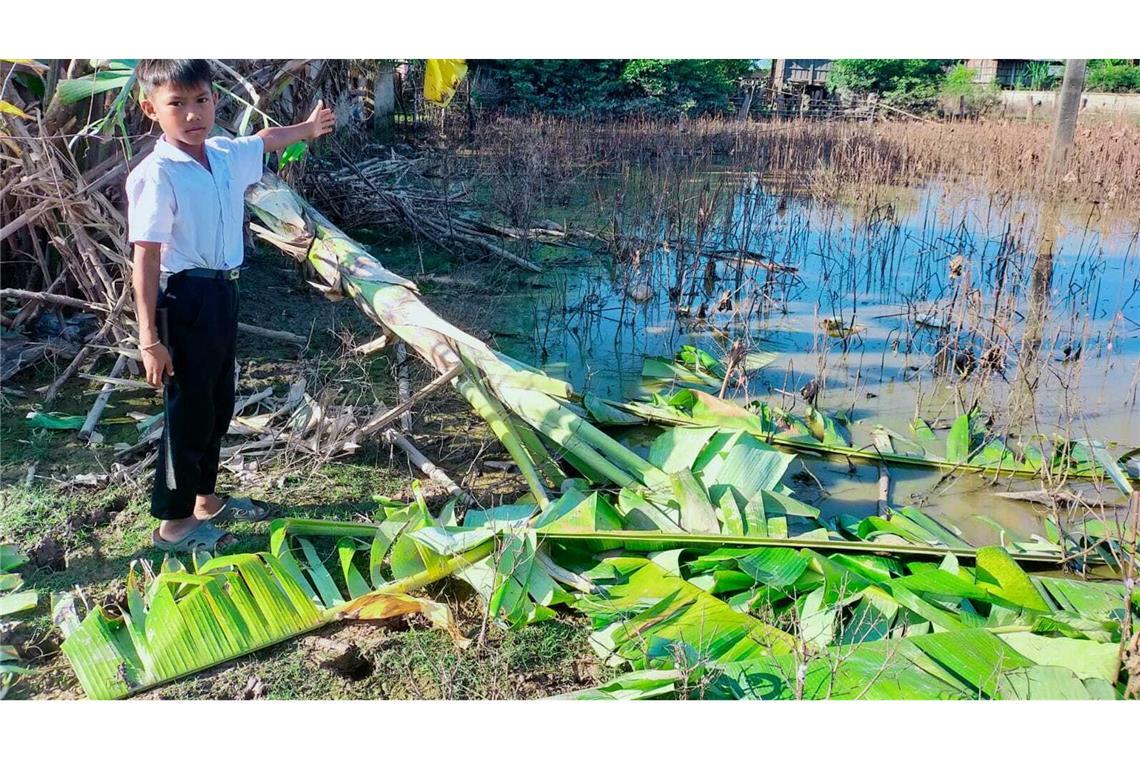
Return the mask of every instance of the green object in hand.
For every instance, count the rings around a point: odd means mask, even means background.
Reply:
[[[278,171],[282,170],[291,163],[298,161],[303,157],[307,150],[307,145],[303,142],[298,142],[289,146],[282,151],[279,160]]]

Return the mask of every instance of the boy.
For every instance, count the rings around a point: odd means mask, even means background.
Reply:
[[[130,174],[127,180],[129,240],[133,243],[133,284],[139,328],[139,345],[148,382],[156,387],[164,385],[165,429],[158,456],[150,513],[161,521],[151,538],[156,547],[172,551],[214,550],[237,540],[214,525],[224,519],[262,520],[269,510],[246,500],[224,502],[215,494],[221,439],[230,424],[235,394],[235,351],[238,299],[238,269],[243,259],[243,199],[246,189],[262,177],[264,155],[328,133],[333,128],[334,114],[320,102],[305,122],[286,127],[263,129],[255,135],[240,138],[210,137],[216,106],[210,66],[206,60],[140,60],[135,72],[143,92],[142,110],[163,129],[153,151]]]

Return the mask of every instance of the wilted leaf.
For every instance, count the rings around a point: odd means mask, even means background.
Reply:
[[[62,104],[72,104],[102,92],[120,89],[130,86],[134,83],[135,77],[132,71],[119,69],[102,71],[74,79],[66,79],[59,82],[56,88],[56,96]]]
[[[0,114],[27,119],[32,118],[27,114],[24,111],[8,101],[0,100]]]

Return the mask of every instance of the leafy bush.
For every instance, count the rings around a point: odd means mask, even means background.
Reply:
[[[936,59],[840,59],[833,63],[828,79],[829,87],[845,92],[858,94],[879,93],[888,99],[915,93],[928,96],[934,92],[942,82],[944,70],[948,61]]]
[[[939,89],[937,84],[924,84],[907,89],[891,91],[884,94],[883,101],[898,109],[912,113],[922,113],[936,110],[939,103]]]
[[[923,112],[933,110],[937,108],[946,65],[950,62],[938,59],[840,59],[833,63],[828,78],[828,87],[843,93],[859,95],[875,93],[880,95],[885,103],[908,112]]]
[[[940,91],[945,95],[952,96],[970,95],[976,87],[974,80],[976,71],[962,64],[958,64],[945,73]]]
[[[1047,61],[1037,60],[1028,62],[1014,84],[1014,89],[1041,90],[1047,90],[1054,89],[1059,82],[1052,72],[1051,64]]]
[[[730,97],[736,89],[736,80],[752,71],[751,61],[714,59],[603,59],[591,60],[525,59],[521,60],[492,60],[479,62],[481,85],[477,96],[482,105],[490,109],[511,113],[541,112],[560,115],[600,114],[617,116],[634,113],[664,116],[730,111]]]
[[[944,110],[953,113],[957,112],[960,98],[968,113],[975,114],[980,113],[1000,102],[1000,89],[996,82],[981,84],[974,82],[977,72],[962,64],[957,64],[945,74],[940,89],[941,101]]]
[[[1121,59],[1099,59],[1090,62],[1086,80],[1086,90],[1097,92],[1140,92],[1140,67]]]

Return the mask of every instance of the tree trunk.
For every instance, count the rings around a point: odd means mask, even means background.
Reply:
[[[385,137],[389,136],[393,127],[396,103],[395,92],[395,65],[389,60],[379,60],[377,64],[373,93],[374,105],[372,126],[373,130],[378,136]]]
[[[1062,88],[1057,100],[1054,116],[1052,144],[1048,167],[1048,174],[1055,179],[1064,172],[1073,142],[1085,79],[1087,61],[1080,59],[1067,59]]]
[[[1060,217],[1060,207],[1055,197],[1046,201],[1039,223],[1036,254],[1028,285],[1026,323],[1018,359],[1018,373],[1014,386],[1011,406],[1012,422],[1017,426],[1033,421],[1035,415],[1035,395],[1040,378],[1042,366],[1040,350],[1044,337],[1050,302],[1056,233]]]

